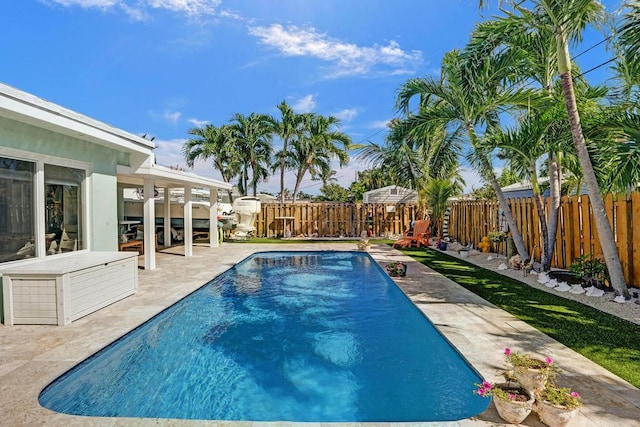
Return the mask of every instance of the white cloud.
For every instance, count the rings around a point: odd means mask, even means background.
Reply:
[[[187,140],[183,139],[161,140],[157,139],[153,141],[156,145],[154,152],[157,164],[164,166],[179,166],[186,169],[186,161],[182,154],[182,147]]]
[[[215,14],[222,0],[46,0],[50,3],[55,3],[67,7],[77,6],[88,9],[93,8],[107,10],[115,7],[119,7],[136,20],[144,20],[147,16],[147,11],[151,9],[160,9],[185,14],[192,17]]]
[[[305,113],[312,112],[316,106],[316,102],[313,95],[309,94],[292,103],[291,106],[293,110],[297,113]]]
[[[199,15],[213,14],[222,1],[220,0],[146,0],[146,3],[151,7],[157,9],[164,9],[176,12],[185,13],[192,16]]]
[[[334,116],[344,122],[349,122],[355,118],[358,114],[359,113],[358,109],[354,108],[350,108],[348,109],[344,109],[330,115]]]
[[[148,112],[149,116],[158,121],[164,121],[169,123],[175,125],[179,122],[182,115],[182,113],[178,111],[165,110],[164,112],[160,113],[153,111]]]
[[[412,72],[422,61],[422,53],[418,51],[404,51],[397,42],[391,41],[385,46],[375,44],[369,47],[362,46],[337,40],[319,32],[313,27],[300,28],[292,25],[286,28],[279,24],[268,26],[249,27],[249,33],[261,39],[262,43],[277,49],[285,56],[305,56],[314,57],[332,64],[333,68],[330,77],[336,77],[368,74],[376,72],[395,73],[403,73]]]
[[[79,6],[83,8],[91,8],[108,9],[112,7],[121,3],[121,0],[49,0],[56,3],[66,7],[73,6]]]
[[[197,127],[201,127],[209,123],[209,121],[205,120],[200,120],[193,118],[189,119],[187,121]]]
[[[162,115],[163,119],[172,124],[177,124],[180,119],[182,114],[180,112],[174,111],[165,111]]]
[[[376,129],[387,129],[391,120],[392,119],[387,119],[389,120],[383,120],[375,121],[370,123],[370,127]]]

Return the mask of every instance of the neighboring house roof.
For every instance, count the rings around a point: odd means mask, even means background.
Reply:
[[[506,198],[512,198],[533,197],[532,183],[528,180],[524,180],[517,183],[511,184],[502,188],[503,193]],[[543,196],[548,196],[549,190],[547,185],[549,180],[548,177],[541,177],[538,179],[539,185],[544,187]]]

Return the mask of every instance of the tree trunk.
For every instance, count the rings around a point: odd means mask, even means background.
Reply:
[[[524,243],[523,237],[518,228],[512,213],[496,177],[491,163],[484,153],[477,149],[478,143],[473,126],[468,126],[467,129],[472,145],[476,154],[480,159],[481,165],[485,176],[494,190],[498,199],[499,204],[503,211],[510,232],[517,250],[521,257],[523,262],[529,261],[530,256]]]
[[[298,172],[296,175],[296,181],[293,194],[292,199],[294,203],[296,202],[301,183],[304,176],[306,174],[307,168],[301,167],[303,168],[299,168]]]
[[[548,271],[550,268],[550,262],[548,258],[548,254],[549,240],[547,222],[547,217],[544,204],[544,199],[538,190],[537,194],[534,194],[534,200],[538,214],[538,217],[541,230],[542,247],[541,250],[541,264],[544,271]]]
[[[281,166],[280,177],[280,190],[281,188],[280,196],[280,200],[281,204],[284,204],[285,200],[284,193],[284,177],[285,173],[286,155],[288,142],[286,137],[283,142],[283,146],[281,163],[280,168]]]
[[[499,204],[503,211],[505,218],[518,253],[521,257],[523,262],[527,262],[530,258],[529,254],[524,243],[523,237],[518,228],[510,208],[492,169],[489,171],[489,181],[496,194]],[[488,161],[484,158],[483,163]]]
[[[612,286],[617,293],[627,299],[632,298],[627,288],[611,226],[609,222],[597,180],[585,142],[581,127],[573,85],[571,70],[560,74],[565,103],[569,119],[573,142],[577,152],[592,208],[593,215]]]
[[[543,266],[546,272],[551,266],[551,261],[553,258],[557,234],[558,224],[561,193],[561,171],[559,162],[556,153],[550,152],[548,161],[549,167],[550,201],[548,220],[548,226],[549,246],[547,254],[548,266]]]

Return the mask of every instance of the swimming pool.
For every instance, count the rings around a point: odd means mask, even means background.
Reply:
[[[473,384],[482,380],[365,252],[271,252],[255,254],[61,376],[43,390],[39,399],[42,406],[62,413],[91,416],[167,418],[217,420],[348,422],[363,421],[439,421],[465,419],[486,410],[488,400],[472,394]]]

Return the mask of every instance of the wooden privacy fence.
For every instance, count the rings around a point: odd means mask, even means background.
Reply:
[[[565,269],[579,256],[587,254],[594,256],[601,256],[602,252],[588,196],[582,195],[561,198],[558,229],[552,266]],[[628,196],[624,195],[616,196],[609,194],[604,198],[608,218],[612,226],[626,282],[640,288],[640,193],[636,192]],[[457,201],[452,204],[448,230],[449,236],[465,244],[472,243],[476,245],[488,232],[503,229],[506,225],[497,202],[485,201]],[[540,231],[537,212],[532,198],[507,200],[524,239],[526,247],[535,260],[540,261],[541,246]],[[496,248],[506,256],[506,242]],[[550,198],[544,201],[549,206]]]
[[[268,203],[262,204],[261,211],[256,220],[257,236],[264,237],[282,237],[285,233],[284,224],[292,236],[317,237],[360,237],[362,232],[371,230],[372,236],[391,237],[399,235],[410,227],[411,223],[415,218],[417,208],[415,204],[369,204],[337,203],[292,203],[286,204]]]

